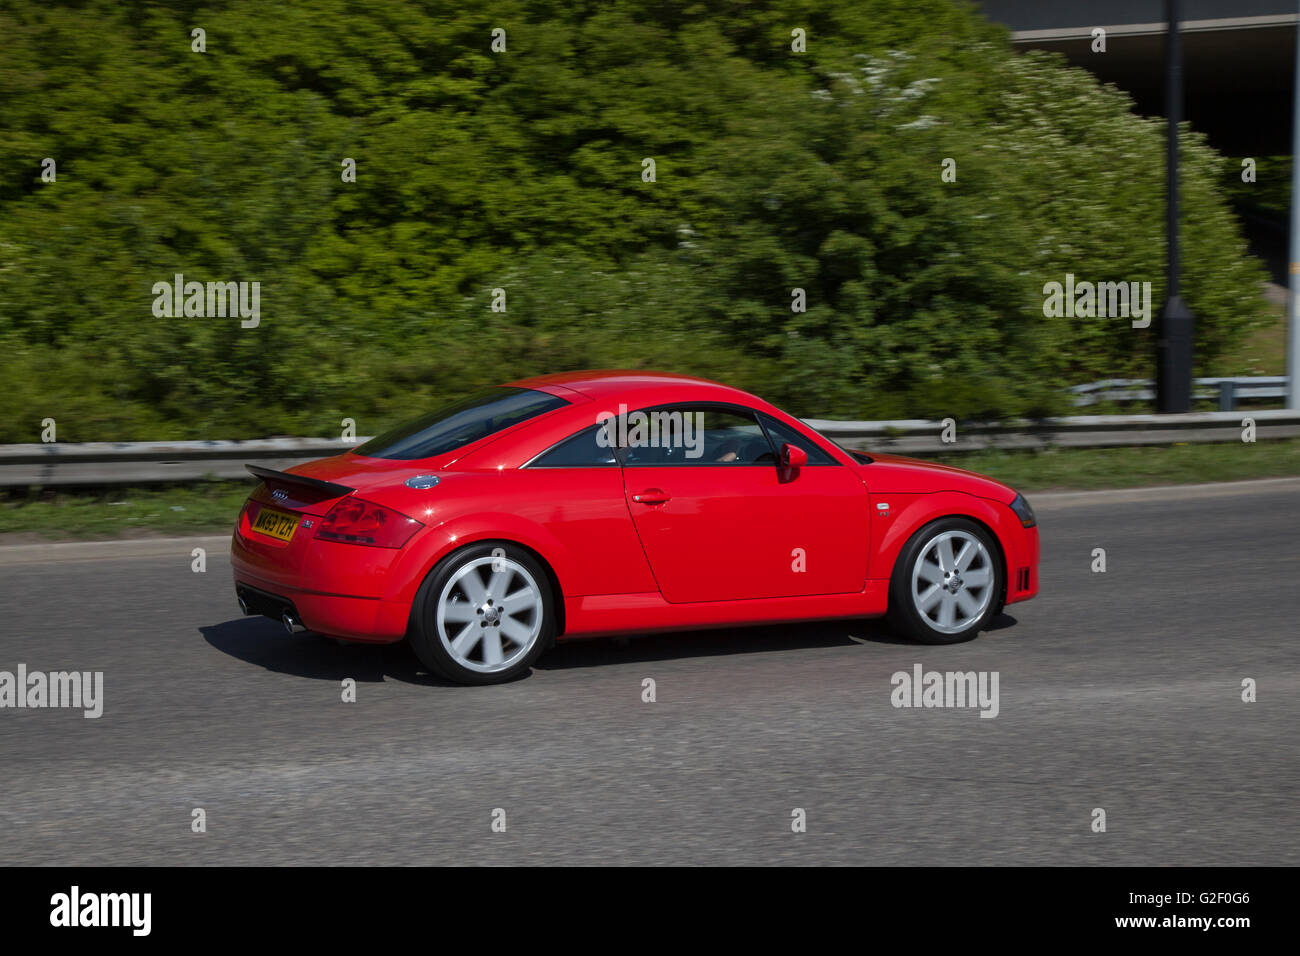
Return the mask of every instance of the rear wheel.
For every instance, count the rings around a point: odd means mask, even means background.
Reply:
[[[932,644],[952,644],[972,639],[996,614],[1003,581],[1003,574],[996,545],[988,531],[968,518],[951,517],[937,520],[918,531],[902,549],[891,576],[888,617],[895,630],[920,642]]]
[[[556,616],[548,580],[537,560],[521,548],[507,544],[482,543],[468,546],[443,559],[426,578],[416,598],[409,639],[418,657],[432,670],[452,681],[468,684],[487,684],[508,681],[527,671],[554,638]]]

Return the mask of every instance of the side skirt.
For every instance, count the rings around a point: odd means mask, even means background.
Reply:
[[[565,599],[566,629],[560,639],[606,636],[631,632],[646,633],[735,625],[787,623],[828,619],[869,617],[884,615],[887,605],[888,580],[869,580],[865,589],[857,593],[682,604],[669,604],[658,592],[570,597]]]

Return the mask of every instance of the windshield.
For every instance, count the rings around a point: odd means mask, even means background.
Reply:
[[[354,454],[389,459],[418,459],[436,456],[463,446],[567,404],[566,400],[535,390],[510,387],[494,387],[443,407],[418,419],[407,422],[371,439],[354,450]]]

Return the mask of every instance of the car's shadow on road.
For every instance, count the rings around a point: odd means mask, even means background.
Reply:
[[[436,686],[456,686],[445,680],[430,674],[405,641],[392,644],[340,643],[332,639],[309,633],[287,634],[279,623],[263,617],[245,617],[198,628],[205,640],[215,649],[238,659],[273,672],[314,679],[337,681],[350,678],[362,683],[392,680]]]
[[[541,658],[534,667],[543,671],[723,655],[806,650],[811,648],[843,646],[854,644],[911,644],[915,643],[891,632],[883,619],[851,619],[827,621],[726,628],[700,631],[688,631],[562,642]],[[1014,625],[1017,620],[1004,613],[995,618],[987,630],[996,630]]]
[[[541,657],[534,668],[545,671],[725,655],[794,651],[854,644],[912,644],[909,640],[895,636],[882,619],[856,619],[690,631],[562,641]],[[311,633],[288,635],[277,622],[260,617],[245,617],[198,629],[213,648],[238,659],[273,672],[314,679],[337,681],[350,677],[360,682],[400,681],[433,686],[457,686],[428,672],[405,641],[394,644],[344,644]],[[1005,612],[993,620],[987,631],[1002,630],[1018,622]]]

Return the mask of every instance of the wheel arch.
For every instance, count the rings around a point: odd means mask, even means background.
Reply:
[[[998,517],[994,502],[961,492],[940,492],[920,496],[905,508],[891,525],[882,539],[877,557],[886,558],[885,573],[877,576],[892,579],[894,570],[906,546],[926,528],[937,521],[947,518],[962,518],[970,521],[986,531],[993,542],[1002,572],[1002,581],[996,599],[996,613],[1000,613],[1005,604],[1011,571],[1006,547],[997,527]]]
[[[556,617],[556,638],[563,634],[565,626],[565,604],[563,591],[558,574],[550,561],[536,548],[525,542],[502,536],[485,535],[468,540],[463,538],[454,541],[450,547],[439,549],[433,559],[426,564],[423,573],[415,583],[415,588],[407,615],[408,632],[415,612],[415,601],[423,584],[443,562],[470,547],[485,546],[509,546],[523,551],[535,560],[542,569],[552,596]]]

